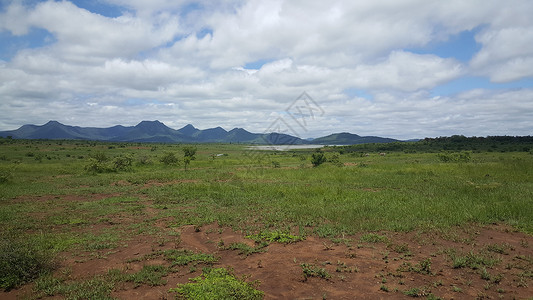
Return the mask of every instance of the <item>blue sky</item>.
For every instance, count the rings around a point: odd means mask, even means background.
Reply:
[[[159,120],[171,127],[178,128],[190,123],[202,129],[219,126],[229,129],[243,127],[254,132],[269,130],[271,124],[290,115],[289,108],[305,90],[325,113],[307,117],[305,129],[288,118],[284,123],[304,138],[347,131],[363,135],[377,135],[403,139],[460,134],[471,136],[533,134],[533,19],[533,2],[516,0],[511,5],[498,1],[322,1],[204,1],[136,0],[20,1],[0,0],[0,130],[11,130],[25,124],[43,124],[52,119],[71,125],[106,127],[118,124],[134,125],[143,120]]]

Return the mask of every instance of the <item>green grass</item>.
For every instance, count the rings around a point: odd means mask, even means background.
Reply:
[[[34,238],[23,240],[18,237],[8,236],[3,236],[0,240],[0,289],[9,290],[31,281],[41,275],[52,271],[55,267],[53,260],[53,249],[41,240]]]
[[[480,269],[486,267],[492,267],[500,263],[502,260],[487,252],[475,253],[472,251],[463,254],[459,253],[459,254],[453,249],[448,249],[447,253],[452,262],[452,268],[469,268],[475,270]]]
[[[170,261],[172,266],[182,266],[187,265],[191,263],[195,264],[200,263],[205,263],[209,264],[213,263],[217,261],[217,259],[214,255],[210,254],[200,253],[196,253],[192,251],[183,249],[171,249],[163,251],[163,255],[166,260]]]
[[[163,217],[168,228],[177,228],[184,225],[200,226],[213,223],[239,230],[259,242],[296,242],[309,235],[331,238],[340,238],[346,235],[361,234],[360,243],[389,243],[387,237],[378,232],[389,231],[451,232],[466,226],[492,224],[506,224],[526,233],[533,234],[533,175],[533,155],[526,152],[474,152],[464,161],[443,162],[435,153],[416,153],[390,152],[383,157],[373,153],[369,156],[362,156],[358,153],[339,152],[342,148],[328,147],[324,149],[328,158],[335,157],[337,161],[324,163],[312,168],[311,157],[313,150],[255,152],[252,156],[246,146],[221,144],[197,145],[196,157],[185,172],[183,165],[166,165],[159,160],[168,152],[175,152],[181,158],[183,145],[124,143],[105,143],[82,141],[3,141],[0,146],[0,242],[5,245],[7,236],[14,236],[25,244],[39,236],[47,246],[33,246],[53,256],[62,251],[75,249],[80,251],[97,252],[112,250],[125,245],[132,236],[161,234],[167,230],[153,225]],[[505,245],[487,245],[487,253],[455,254],[451,258],[452,266],[473,268],[490,267],[498,262],[497,255],[506,255],[510,249]],[[131,166],[101,173],[85,170],[90,157],[98,157],[103,153],[111,163],[118,157],[132,157]],[[177,264],[216,260],[198,253],[168,253]],[[29,263],[17,283],[3,285],[15,286],[34,279],[41,272]],[[408,245],[390,245],[392,251],[409,254]],[[15,282],[6,275],[0,275],[2,282]],[[237,245],[235,249],[246,253],[251,250]],[[127,224],[121,224],[122,220],[136,220]],[[83,231],[94,227],[107,229]],[[14,251],[7,256],[18,256]]]
[[[249,283],[244,280],[244,278],[240,279],[234,276],[232,272],[222,268],[218,268],[214,269],[204,269],[204,270],[201,276],[191,279],[192,282],[180,285],[176,288],[170,290],[178,293],[179,297],[186,299],[203,300],[217,299],[254,300],[263,298],[263,292],[256,289],[257,283]]]
[[[225,246],[223,242],[219,244],[219,248],[225,250],[238,250],[239,254],[242,255],[248,256],[255,253],[260,253],[265,252],[267,251],[266,247],[270,244],[269,243],[264,241],[257,244],[256,247],[252,247],[244,243],[232,243],[227,246]]]

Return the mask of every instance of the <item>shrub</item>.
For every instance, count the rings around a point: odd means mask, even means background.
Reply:
[[[10,180],[12,176],[12,172],[8,169],[0,168],[0,183],[4,183],[9,181]]]
[[[320,152],[315,152],[314,154],[313,152],[311,159],[311,163],[312,163],[314,167],[316,167],[320,165],[325,162],[326,162],[326,158],[324,154]]]
[[[174,152],[167,152],[163,154],[164,155],[160,158],[160,162],[161,162],[166,165],[174,165],[179,163],[179,159],[178,158]]]
[[[85,166],[85,170],[91,173],[100,173],[112,171],[110,167],[107,163],[99,161],[96,159],[92,157],[88,159],[88,163]]]
[[[130,169],[132,165],[133,161],[133,156],[131,155],[126,155],[122,156],[119,156],[114,158],[112,162],[114,172],[115,171],[121,171]]]

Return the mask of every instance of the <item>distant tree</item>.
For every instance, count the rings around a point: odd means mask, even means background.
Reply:
[[[184,154],[184,158],[183,159],[185,167],[185,169],[186,171],[188,166],[193,159],[194,161],[196,157],[195,156],[197,149],[194,147],[186,146],[188,147],[183,147],[182,150]]]

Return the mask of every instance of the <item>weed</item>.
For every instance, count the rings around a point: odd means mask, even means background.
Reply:
[[[493,257],[484,253],[480,253],[476,254],[472,251],[464,255],[458,255],[455,250],[452,249],[447,251],[448,256],[452,259],[452,268],[462,268],[467,267],[475,270],[485,266],[491,267],[499,263],[501,260]]]
[[[514,248],[510,245],[506,243],[502,243],[504,244],[491,244],[486,246],[487,251],[488,251],[500,254],[509,254],[508,250],[514,250]]]
[[[239,254],[242,255],[248,256],[252,254],[257,253],[265,252],[267,250],[265,249],[269,244],[269,243],[265,241],[261,241],[256,247],[252,247],[244,243],[232,243],[225,247],[223,242],[221,246],[219,242],[219,248],[225,250],[239,250]]]
[[[385,292],[389,292],[389,288],[385,285],[384,284],[380,286],[380,290]]]
[[[139,286],[142,284],[147,284],[150,286],[159,286],[167,283],[161,278],[165,276],[169,273],[168,267],[160,265],[145,265],[138,273],[132,274],[127,276],[125,281],[133,282],[137,288]]]
[[[270,232],[262,232],[258,234],[250,235],[246,236],[246,238],[249,238],[259,243],[263,241],[283,243],[287,243],[286,244],[295,242],[299,241],[303,239],[302,237],[292,235],[289,233],[277,231],[272,231]]]
[[[462,292],[462,289],[454,285],[453,287],[452,285],[452,291],[454,292],[458,292],[458,293]]]
[[[402,272],[413,272],[423,274],[430,275],[434,274],[431,271],[431,260],[432,259],[428,258],[422,261],[421,261],[414,266],[413,267],[411,263],[405,262],[402,263],[397,270],[397,271]]]
[[[327,279],[331,278],[330,274],[323,268],[321,268],[312,264],[304,263],[303,263],[299,266],[301,266],[303,273],[305,281],[306,280],[310,277],[316,277],[320,278]]]
[[[218,260],[212,254],[198,253],[191,251],[183,249],[177,250],[179,249],[171,249],[163,252],[163,254],[167,260],[171,261],[172,266],[180,266],[187,265],[190,263],[206,263],[208,264],[216,262]]]
[[[429,295],[430,292],[424,287],[422,288],[412,288],[403,292],[406,295],[412,297],[423,297]]]
[[[406,243],[396,244],[392,243],[387,246],[387,248],[397,253],[404,254],[408,256],[411,255],[408,244]]]
[[[380,235],[372,233],[368,233],[361,236],[360,239],[361,242],[376,243],[386,243],[388,242],[388,238],[385,236]]]
[[[185,299],[203,300],[218,299],[238,299],[249,300],[262,299],[264,294],[263,292],[256,289],[259,282],[246,283],[243,277],[242,279],[236,278],[231,270],[227,270],[223,268],[217,268],[215,269],[204,269],[204,270],[201,276],[191,279],[192,282],[185,284],[179,284],[177,288],[170,289],[171,292],[176,292]]]

